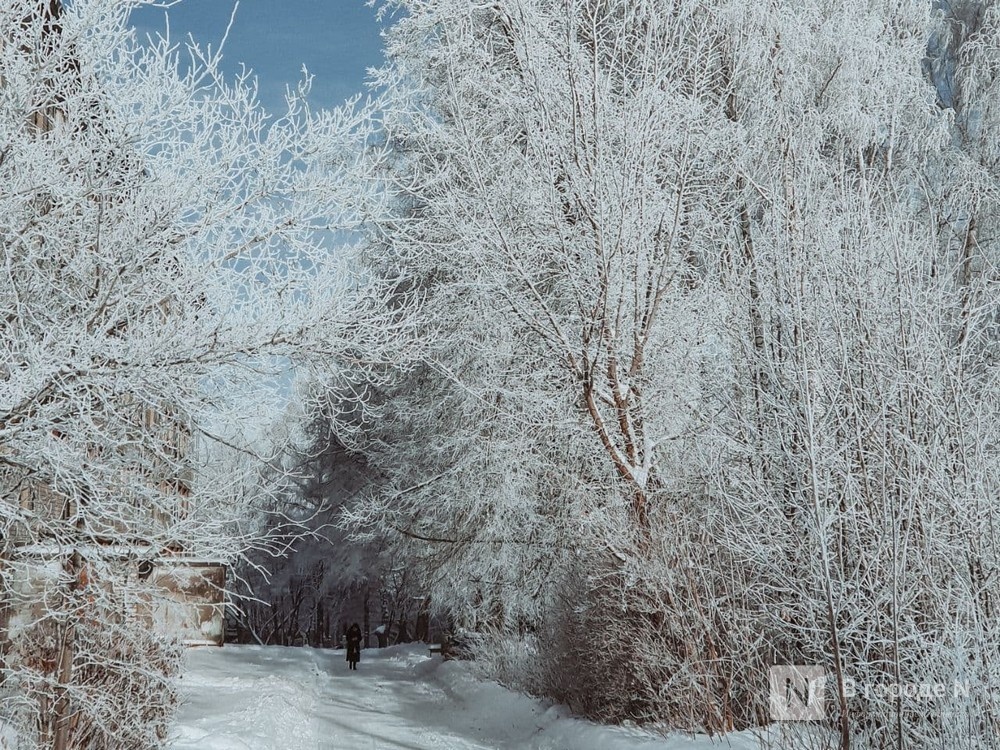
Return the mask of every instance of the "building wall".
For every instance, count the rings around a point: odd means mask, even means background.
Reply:
[[[224,618],[225,606],[224,595],[226,579],[225,566],[218,562],[164,559],[158,562],[152,576],[155,586],[156,598],[153,604],[153,618],[156,626],[177,637],[186,645],[211,645],[222,646],[224,641]]]

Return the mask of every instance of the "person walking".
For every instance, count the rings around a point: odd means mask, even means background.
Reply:
[[[346,639],[347,643],[346,659],[349,665],[349,669],[356,670],[357,664],[360,660],[360,656],[362,635],[361,630],[358,624],[354,623],[348,630]]]

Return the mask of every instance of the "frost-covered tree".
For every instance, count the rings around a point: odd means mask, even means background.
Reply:
[[[55,1],[17,0],[0,6],[0,498],[0,599],[4,607],[4,721],[14,725],[25,748],[145,748],[162,746],[172,701],[171,678],[180,656],[168,638],[151,628],[150,564],[173,554],[231,562],[257,540],[265,487],[255,480],[268,457],[253,439],[266,410],[260,383],[271,379],[279,390],[289,364],[331,371],[348,352],[352,361],[374,359],[393,322],[363,326],[352,311],[355,299],[373,300],[374,291],[347,276],[350,248],[335,249],[338,231],[353,229],[362,196],[356,183],[344,185],[355,153],[369,138],[365,108],[310,112],[302,91],[290,93],[287,112],[271,119],[256,102],[252,80],[224,81],[214,51],[165,39],[140,42],[128,25],[131,0],[78,0],[65,6]]]
[[[517,634],[546,632],[549,688],[595,715],[644,714],[646,686],[612,696],[598,680],[634,682],[634,671],[601,644],[621,633],[643,634],[665,627],[657,584],[645,576],[673,507],[664,498],[686,494],[691,477],[682,459],[704,397],[698,380],[716,304],[714,289],[704,283],[704,248],[723,236],[710,210],[713,191],[724,184],[725,117],[702,70],[713,58],[712,38],[703,36],[708,20],[692,6],[676,21],[656,3],[507,3],[486,10],[453,2],[411,7],[388,41],[394,63],[378,81],[387,88],[387,137],[397,151],[384,165],[401,217],[383,226],[390,270],[401,265],[424,302],[420,319],[427,341],[423,367],[411,372],[380,420],[381,464],[394,480],[391,491],[358,508],[352,521],[376,520],[419,544],[437,602],[471,625]],[[645,645],[627,636],[620,652],[638,660]],[[587,665],[581,680],[567,681],[572,665]]]
[[[750,10],[738,23],[772,54],[748,46],[733,91],[731,115],[746,136],[735,171],[741,178],[740,221],[732,245],[735,287],[729,336],[734,380],[722,391],[715,489],[727,507],[715,532],[748,568],[766,615],[761,624],[768,643],[784,660],[828,665],[840,747],[971,743],[995,721],[997,708],[984,686],[995,683],[995,630],[985,617],[995,593],[981,571],[996,552],[977,530],[991,525],[997,507],[990,487],[996,482],[994,385],[988,375],[996,341],[990,274],[972,273],[989,265],[989,252],[976,244],[976,211],[990,200],[982,178],[956,152],[963,115],[941,105],[920,66],[938,24],[924,4],[886,4],[860,14],[853,7],[814,9],[815,33],[807,38],[765,13]],[[914,697],[851,700],[848,691],[851,679],[860,685],[939,684],[950,688],[966,679],[979,686],[968,699],[938,700],[932,708]],[[959,46],[958,61],[972,52]],[[969,569],[955,570],[956,557]]]
[[[287,536],[286,549],[259,549],[240,566],[240,585],[234,591],[253,595],[239,602],[240,638],[271,644],[325,646],[337,644],[351,622],[360,622],[371,646],[373,629],[383,624],[392,640],[426,636],[426,622],[422,631],[415,620],[420,613],[418,593],[410,586],[412,561],[395,545],[386,545],[384,535],[366,529],[365,539],[358,539],[357,530],[341,524],[341,512],[363,493],[370,492],[380,484],[380,476],[367,465],[361,454],[348,450],[337,437],[337,432],[353,426],[342,417],[334,417],[327,407],[311,418],[286,460],[288,468],[280,473],[289,479],[280,504],[284,515],[270,519],[277,536]],[[302,403],[315,403],[309,394],[298,396]]]
[[[435,0],[393,3],[406,9],[388,39],[389,64],[376,81],[387,89],[384,123],[392,153],[374,162],[396,212],[379,225],[373,268],[422,301],[417,318],[425,348],[386,400],[368,435],[370,460],[390,477],[389,488],[357,505],[347,520],[394,531],[424,573],[435,603],[475,627],[534,637],[527,682],[604,719],[637,718],[715,732],[769,721],[767,668],[774,663],[819,663],[829,669],[827,740],[842,748],[971,743],[991,733],[998,711],[985,686],[996,683],[992,534],[996,508],[995,264],[989,248],[995,191],[995,10],[973,3],[948,4],[943,15],[926,2],[806,3],[509,0],[488,6]],[[864,685],[939,683],[949,687],[948,702],[850,697],[851,680]],[[969,678],[982,689],[952,697],[951,685]]]

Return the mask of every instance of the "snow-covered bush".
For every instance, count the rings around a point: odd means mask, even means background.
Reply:
[[[134,588],[124,596],[109,596],[107,591],[96,597],[86,588],[75,591],[64,606],[74,621],[70,632],[47,617],[16,635],[11,667],[21,699],[9,717],[26,744],[32,736],[40,747],[54,747],[61,715],[60,700],[71,713],[68,736],[72,747],[140,750],[164,744],[176,704],[174,681],[180,666],[181,646],[152,627],[148,616],[136,608],[136,596],[156,596],[151,589],[140,595]],[[74,657],[72,680],[63,683],[56,676],[66,653],[61,640],[72,636]]]

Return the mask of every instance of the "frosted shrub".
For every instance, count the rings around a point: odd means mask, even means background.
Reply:
[[[542,651],[538,644],[539,635],[534,633],[517,634],[492,631],[487,627],[481,634],[473,651],[471,664],[476,674],[482,678],[494,680],[508,688],[534,695],[544,695],[549,694],[539,679],[539,661]]]

